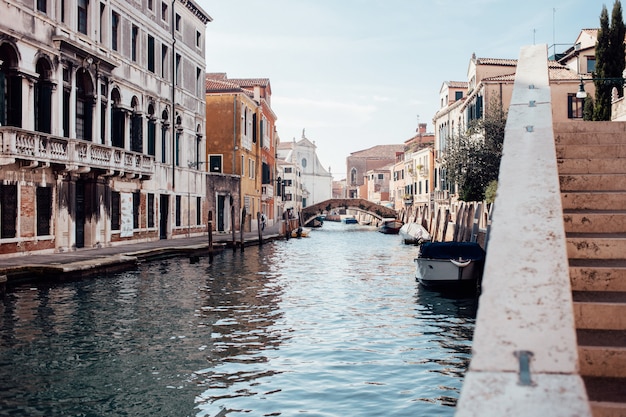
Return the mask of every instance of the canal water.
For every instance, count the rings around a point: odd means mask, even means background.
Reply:
[[[218,253],[210,266],[206,257],[193,264],[186,257],[147,263],[132,271],[60,284],[30,284],[11,289],[0,302],[0,416],[231,416],[452,416],[470,356],[476,309],[475,298],[445,296],[419,287],[414,276],[415,247],[403,245],[398,236],[378,234],[372,228],[328,222],[305,238],[274,242],[240,251]]]

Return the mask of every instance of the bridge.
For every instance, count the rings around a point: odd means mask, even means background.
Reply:
[[[374,203],[364,199],[330,199],[302,209],[302,221],[305,226],[308,223],[320,214],[327,213],[334,209],[351,209],[367,213],[378,219],[389,218],[397,218],[397,213],[394,209]]]

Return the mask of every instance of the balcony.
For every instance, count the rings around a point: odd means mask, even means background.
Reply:
[[[0,127],[0,166],[11,164],[17,161],[22,161],[32,168],[49,166],[52,164],[63,165],[65,171],[87,172],[91,169],[100,169],[104,171],[104,175],[125,175],[131,177],[149,179],[154,173],[154,157],[113,147],[75,139],[64,138],[21,129],[13,127]]]

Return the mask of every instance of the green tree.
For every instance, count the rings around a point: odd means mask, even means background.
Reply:
[[[611,120],[611,98],[613,88],[617,88],[619,96],[623,96],[623,73],[625,66],[625,56],[624,37],[626,33],[626,28],[623,21],[621,2],[616,0],[613,7],[610,24],[607,8],[603,5],[600,17],[600,26],[596,48],[596,67],[593,75],[596,92],[593,116],[593,120]]]
[[[449,181],[458,185],[459,199],[463,201],[483,201],[485,197],[485,192],[490,183],[498,178],[506,121],[506,115],[499,100],[492,100],[486,110],[484,118],[473,121],[466,132],[460,133],[451,139],[444,153],[444,159],[443,166],[448,174]]]

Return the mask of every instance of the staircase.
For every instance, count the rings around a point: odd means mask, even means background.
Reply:
[[[580,372],[585,384],[594,417],[607,417],[626,416],[626,122],[564,122],[554,124],[554,131],[571,281],[578,345]]]

